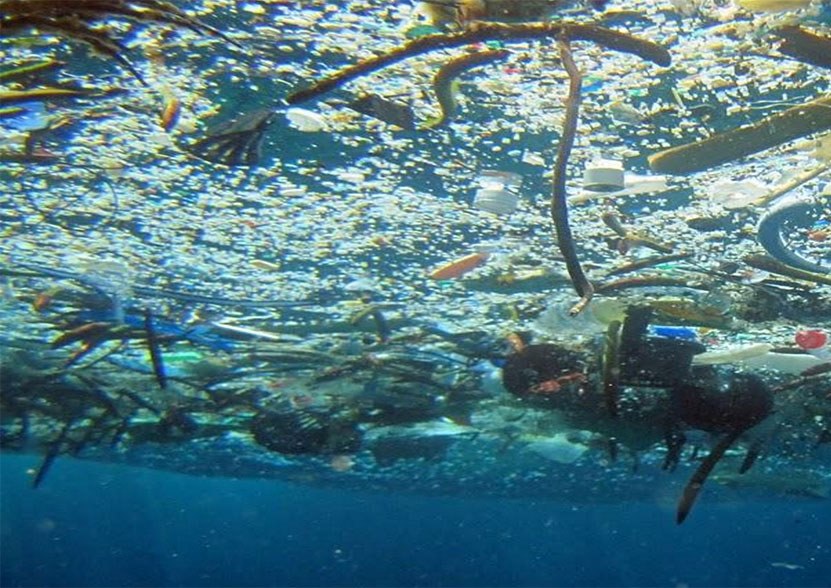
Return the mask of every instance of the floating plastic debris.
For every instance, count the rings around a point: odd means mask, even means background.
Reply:
[[[811,0],[736,0],[741,7],[754,12],[776,12],[796,10],[802,9],[807,7],[811,4]]]
[[[519,202],[519,196],[516,192],[522,184],[522,176],[511,172],[501,172],[490,170],[481,171],[478,180],[480,187],[475,194],[473,204],[479,209],[499,215],[509,215],[516,210]]]
[[[725,180],[712,184],[708,189],[708,196],[712,201],[721,205],[727,209],[738,209],[747,207],[761,201],[768,192],[768,186],[757,180],[753,179],[745,180]]]
[[[18,103],[16,106],[22,109],[21,113],[9,118],[4,118],[0,119],[0,126],[20,131],[33,131],[48,128],[54,117],[49,114],[44,103],[39,101],[37,102],[28,102]]]
[[[821,360],[831,361],[831,349],[828,345],[829,337],[824,331],[817,329],[808,329],[797,331],[794,337],[796,344],[802,349]]]
[[[828,363],[793,347],[794,324],[829,332],[828,275],[797,270],[783,246],[824,268],[828,262],[827,140],[815,137],[828,123],[826,60],[827,20],[820,5],[785,19],[708,1],[638,2],[600,15],[582,9],[539,22],[540,13],[565,4],[540,0],[533,22],[506,24],[533,3],[499,0],[484,7],[494,22],[458,23],[477,6],[441,0],[442,25],[408,34],[410,2],[221,2],[200,6],[209,22],[233,22],[245,49],[164,33],[143,18],[130,23],[130,47],[140,48],[134,69],[158,90],[58,101],[61,92],[40,94],[58,125],[6,133],[15,152],[0,154],[4,182],[3,291],[3,451],[36,450],[45,456],[38,483],[56,457],[67,454],[210,475],[270,477],[345,487],[584,501],[628,497],[655,504],[661,464],[693,469],[679,438],[714,435],[723,471],[737,471],[785,414],[789,440],[766,445],[764,470],[786,475],[802,469],[827,480],[826,468]],[[430,84],[441,65],[474,54],[486,61],[486,48],[509,62],[466,72],[463,104],[450,124],[417,131],[413,115],[438,112]],[[57,48],[0,38],[14,78],[0,122],[24,120],[21,88],[37,88],[51,72],[42,55],[66,54],[65,38]],[[162,100],[175,95],[185,104],[188,125],[206,129],[191,148],[158,127]],[[805,220],[761,208],[786,187],[814,203]],[[95,88],[101,71],[74,53],[70,75],[79,88]],[[166,3],[134,0],[123,4],[134,17],[152,4],[187,25]],[[577,270],[586,311],[574,318],[570,281]],[[678,512],[683,519],[707,474],[695,475]],[[509,365],[523,385],[511,395],[502,382]],[[551,52],[573,41],[578,68],[561,71],[571,52]],[[67,156],[41,169],[43,150],[59,148]],[[136,85],[126,71],[106,76],[118,88]],[[49,0],[38,4],[60,10],[88,2]],[[723,487],[703,501],[747,496]],[[547,352],[525,366],[515,363],[528,349]],[[174,127],[176,104],[168,99],[164,125]],[[666,435],[681,401],[688,403],[683,419]],[[557,226],[552,226],[551,194],[558,197]],[[115,25],[109,19],[91,24],[103,33]],[[454,95],[451,75],[440,98]],[[94,269],[100,259],[124,266]],[[283,106],[316,100],[307,110]],[[757,254],[766,246],[779,261]],[[742,434],[759,417],[764,426]]]
[[[448,280],[458,278],[472,271],[485,263],[488,259],[490,254],[486,252],[478,252],[450,262],[438,268],[429,274],[430,279],[437,280]]]
[[[622,190],[625,184],[624,179],[624,169],[621,161],[604,159],[599,159],[590,163],[585,169],[583,177],[583,188],[593,192],[610,192]]]
[[[306,109],[296,108],[289,108],[286,112],[286,117],[289,121],[292,127],[303,132],[319,132],[325,130],[327,126],[326,120],[324,116],[318,113]]]
[[[719,364],[736,363],[753,358],[765,355],[773,349],[772,345],[765,343],[761,343],[748,346],[736,347],[717,351],[702,353],[693,357],[693,364],[700,365],[712,365]]]

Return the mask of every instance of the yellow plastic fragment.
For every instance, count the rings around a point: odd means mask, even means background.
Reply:
[[[738,0],[738,4],[745,9],[754,12],[778,12],[802,9],[810,5],[811,0]]]
[[[34,100],[50,100],[83,96],[88,95],[89,91],[58,88],[40,88],[36,89],[18,91],[14,90],[0,91],[0,105],[5,105],[12,104]]]

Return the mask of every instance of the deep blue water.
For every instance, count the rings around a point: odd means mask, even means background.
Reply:
[[[616,505],[585,505],[514,500],[488,500],[349,493],[261,481],[199,478],[60,458],[42,487],[33,492],[26,470],[37,465],[36,458],[2,455],[1,568],[2,586],[651,586],[828,586],[831,581],[831,502],[805,502],[707,504],[706,497],[683,527],[676,527],[670,506],[627,502],[624,496]],[[804,567],[791,570],[771,563],[787,563]]]

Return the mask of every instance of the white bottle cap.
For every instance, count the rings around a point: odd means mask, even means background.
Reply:
[[[600,192],[609,192],[623,189],[625,185],[623,165],[620,161],[602,159],[591,162],[584,171],[583,184],[585,190]]]

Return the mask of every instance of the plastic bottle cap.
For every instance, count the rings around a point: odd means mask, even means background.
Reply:
[[[583,189],[598,192],[607,192],[620,190],[624,188],[624,170],[621,162],[612,160],[597,160],[585,168],[583,179]]]
[[[823,348],[827,345],[828,336],[822,331],[814,329],[808,330],[800,330],[795,335],[795,341],[798,346],[804,350],[809,351]]]

